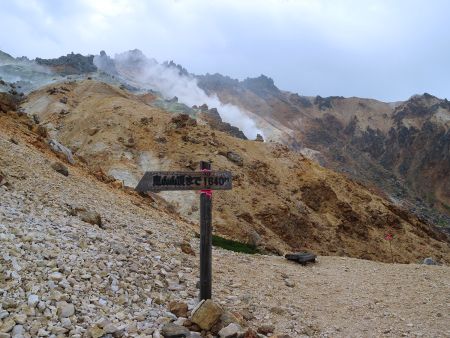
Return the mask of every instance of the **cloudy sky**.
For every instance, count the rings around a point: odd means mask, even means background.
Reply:
[[[305,95],[335,95],[368,97],[388,101],[403,100],[416,93],[428,92],[442,98],[450,98],[450,1],[440,0],[216,0],[74,0],[70,1],[50,0],[0,0],[0,49],[15,56],[42,57],[55,57],[75,51],[85,54],[98,54],[101,49],[111,55],[127,50],[137,48],[159,61],[172,60],[183,65],[191,72],[199,74],[219,72],[240,79],[265,74],[273,78],[278,87]]]

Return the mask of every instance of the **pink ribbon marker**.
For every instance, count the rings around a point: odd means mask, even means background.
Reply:
[[[210,199],[212,196],[212,190],[208,189],[204,190],[201,190],[200,193],[202,194],[206,194],[206,197],[207,195]]]
[[[200,190],[201,195],[202,194],[206,194],[207,197],[212,198],[212,190],[210,189],[203,189],[205,190]],[[202,172],[209,172],[212,170],[206,169],[201,169]]]

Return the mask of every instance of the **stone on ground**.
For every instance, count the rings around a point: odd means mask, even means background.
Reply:
[[[178,317],[187,317],[188,307],[188,306],[186,303],[178,301],[173,301],[169,303],[169,310]]]
[[[191,321],[196,324],[201,328],[205,330],[210,330],[213,325],[219,320],[224,311],[220,306],[212,301],[213,300],[208,299],[201,303],[192,315]]]
[[[68,176],[69,174],[68,167],[59,162],[54,162],[51,166],[55,171],[65,176]]]
[[[191,336],[190,332],[186,327],[178,325],[172,323],[168,323],[163,326],[161,333],[166,338],[182,338],[189,337]]]
[[[220,338],[232,338],[237,337],[238,334],[241,329],[242,328],[238,325],[234,323],[232,323],[227,326],[223,328],[219,331],[219,334]]]

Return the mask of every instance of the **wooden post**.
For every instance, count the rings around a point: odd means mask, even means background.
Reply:
[[[212,289],[212,195],[203,190],[200,195],[200,300],[211,299]],[[211,170],[211,166],[210,162],[200,161],[200,169],[203,171],[207,171]]]
[[[150,191],[156,192],[165,191],[192,190],[201,190],[200,201],[200,300],[211,299],[212,291],[212,190],[232,190],[232,176],[231,172],[225,171],[211,171],[211,163],[202,161],[200,165],[201,172],[183,171],[147,171],[141,179],[135,189],[138,193],[144,193]]]

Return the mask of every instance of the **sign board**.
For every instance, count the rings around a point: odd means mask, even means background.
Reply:
[[[155,191],[155,192],[167,190],[175,191],[184,190],[201,190],[200,199],[200,300],[211,299],[212,291],[212,197],[211,190],[227,190],[232,189],[232,173],[225,171],[211,171],[211,164],[201,160],[200,165],[201,172],[163,171],[156,171],[146,172],[135,189],[137,192],[142,193],[149,191]]]
[[[139,192],[154,191],[159,191],[192,190],[228,190],[232,189],[232,173],[225,171],[203,171],[199,172],[165,171],[153,171],[151,172],[146,172],[138,184],[135,189]]]

